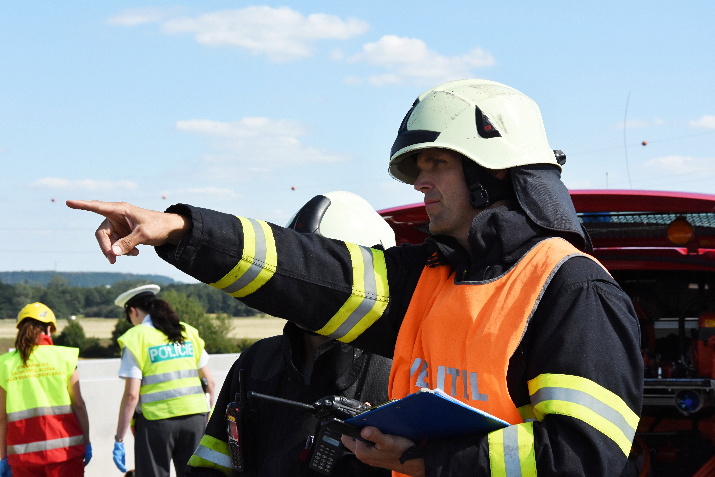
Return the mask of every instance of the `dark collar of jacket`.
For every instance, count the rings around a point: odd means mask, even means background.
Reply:
[[[360,375],[367,361],[367,353],[350,345],[329,338],[319,346],[315,352],[312,379],[323,381],[333,382],[339,391],[344,391],[355,383]],[[291,322],[287,322],[284,328],[283,350],[285,362],[289,364],[291,372],[302,375],[302,364],[305,359],[304,353],[303,338],[304,331]]]
[[[457,281],[480,281],[497,277],[504,273],[515,263],[538,241],[554,235],[532,222],[516,203],[509,203],[497,207],[485,210],[476,215],[472,223],[468,239],[471,251],[470,255],[453,237],[439,236],[431,236],[425,241],[434,246],[439,258],[439,264],[452,266],[457,272]]]

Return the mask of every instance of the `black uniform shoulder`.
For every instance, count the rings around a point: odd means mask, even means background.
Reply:
[[[546,295],[558,295],[560,289],[562,291],[587,286],[595,286],[600,288],[604,292],[625,296],[625,294],[616,281],[604,267],[597,261],[590,256],[582,255],[576,255],[563,262],[552,278],[546,290]]]

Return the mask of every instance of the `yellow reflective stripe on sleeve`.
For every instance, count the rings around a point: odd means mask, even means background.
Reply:
[[[534,445],[533,428],[533,421],[521,424],[513,425],[488,434],[488,440],[491,477],[535,477],[537,473]]]
[[[241,258],[237,264],[231,271],[218,281],[210,285],[234,297],[244,297],[254,292],[270,280],[276,271],[278,260],[274,236],[269,224],[263,221],[238,217],[242,224],[244,245]]]
[[[345,342],[351,342],[361,334],[381,316],[385,310],[389,301],[389,291],[384,253],[380,250],[360,246],[345,242],[350,254],[353,274],[351,295],[338,311],[318,333]]]
[[[534,411],[532,404],[528,404],[517,408],[517,410],[521,417],[524,422],[528,422],[537,420]]]
[[[580,420],[592,426],[614,441],[621,449],[625,455],[629,454],[639,419],[638,415],[630,409],[627,405],[619,396],[590,380],[582,377],[558,374],[543,374],[528,382],[528,386],[537,419],[542,420],[546,414],[557,414],[569,416]]]
[[[227,476],[233,475],[233,469],[230,457],[228,444],[209,435],[205,434],[202,438],[196,450],[189,460],[188,465],[197,468],[206,468],[215,469]]]

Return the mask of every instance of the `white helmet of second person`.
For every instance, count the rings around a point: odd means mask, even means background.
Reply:
[[[469,79],[445,83],[429,90],[419,96],[403,120],[392,148],[389,169],[390,174],[397,179],[413,185],[418,175],[414,160],[405,160],[421,149],[436,147],[455,151],[488,169],[505,169],[530,164],[552,164],[561,169],[553,151],[548,142],[540,111],[537,104],[529,97],[515,89],[500,83],[478,79]]]
[[[305,233],[316,233],[326,237],[369,247],[379,245],[384,248],[388,248],[396,244],[394,231],[365,199],[353,193],[345,191],[334,191],[314,197],[303,206],[290,221],[287,227]]]

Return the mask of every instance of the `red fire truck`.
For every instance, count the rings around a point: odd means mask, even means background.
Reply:
[[[629,465],[630,475],[659,477],[686,476],[715,476],[715,195],[671,192],[623,190],[572,190],[571,197],[582,222],[592,238],[595,256],[609,271],[631,297],[641,324],[641,349],[645,367],[644,386],[644,406]],[[428,234],[428,219],[422,203],[381,210],[381,214],[396,232],[398,243],[420,243]]]

